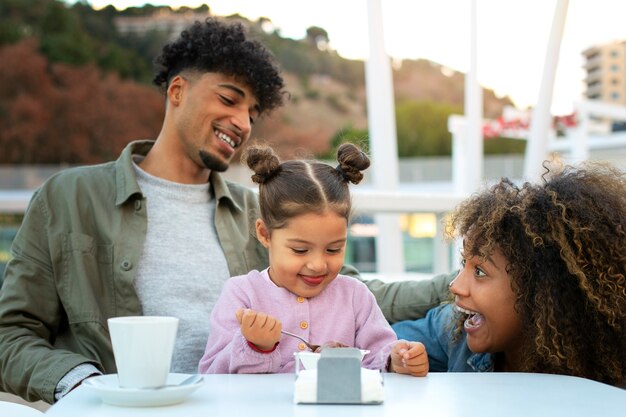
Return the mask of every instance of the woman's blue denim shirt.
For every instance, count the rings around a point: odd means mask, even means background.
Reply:
[[[425,318],[409,321],[402,321],[391,325],[399,339],[421,342],[425,345],[429,360],[429,372],[493,372],[494,368],[493,355],[488,353],[472,353],[466,344],[466,336],[465,331],[455,339],[454,330],[454,304],[444,304],[429,311]]]

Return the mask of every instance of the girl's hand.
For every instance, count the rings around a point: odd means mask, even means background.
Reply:
[[[394,346],[391,352],[391,361],[389,370],[397,373],[408,374],[415,376],[426,376],[429,368],[428,358],[425,347],[421,342],[408,342],[400,339]]]
[[[255,345],[259,350],[268,351],[273,349],[280,339],[280,332],[282,328],[281,322],[277,319],[262,312],[257,312],[253,310],[240,308],[235,314],[239,323],[242,335],[251,343]]]

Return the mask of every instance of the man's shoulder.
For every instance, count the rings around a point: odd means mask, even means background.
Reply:
[[[56,193],[62,191],[73,190],[81,188],[90,189],[97,191],[99,187],[101,192],[105,184],[115,182],[115,162],[108,162],[102,164],[73,167],[65,169],[53,175],[47,179],[41,187],[40,192],[47,193]]]
[[[51,176],[40,188],[44,191],[48,189],[56,191],[59,187],[63,190],[72,190],[75,188],[83,188],[97,191],[108,185],[115,185],[119,179],[117,174],[121,175],[122,180],[133,170],[131,160],[134,153],[145,155],[153,145],[153,141],[135,141],[128,144],[124,149],[118,159],[97,164],[78,166],[65,169]]]

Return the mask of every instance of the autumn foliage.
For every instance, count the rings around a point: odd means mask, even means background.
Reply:
[[[155,138],[161,126],[164,108],[164,99],[156,89],[130,81],[121,81],[116,74],[106,74],[93,65],[74,67],[66,64],[50,63],[46,57],[39,53],[37,41],[32,38],[0,47],[0,152],[0,164],[25,163],[41,164],[52,163],[95,163],[115,159],[129,140]]]

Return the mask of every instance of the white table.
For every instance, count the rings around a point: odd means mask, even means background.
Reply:
[[[183,403],[170,406],[146,408],[130,408],[116,407],[103,404],[98,397],[80,386],[49,409],[45,415],[63,417],[79,416],[88,417],[173,416],[190,417],[299,416],[303,417],[318,416],[375,416],[458,417],[469,416],[484,417],[547,416],[551,417],[600,416],[616,416],[623,415],[626,402],[626,390],[579,378],[553,375],[513,373],[431,373],[425,379],[393,374],[385,374],[385,402],[381,405],[293,405],[294,374],[246,375],[205,375],[205,383]]]

